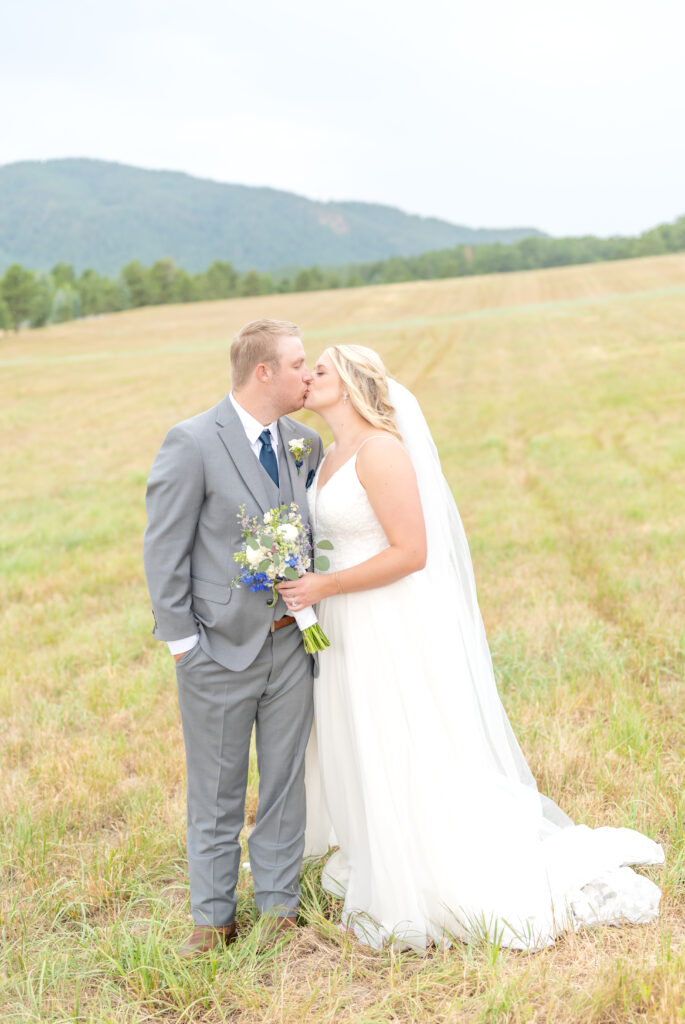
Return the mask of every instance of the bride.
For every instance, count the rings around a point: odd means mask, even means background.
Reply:
[[[499,699],[479,608],[467,541],[426,422],[414,396],[387,375],[378,354],[359,345],[339,345],[327,349],[317,363],[305,406],[321,415],[335,436],[307,493],[314,536],[332,541],[330,569],[278,586],[292,611],[313,604],[332,646],[319,656],[320,674],[315,684],[315,731],[310,742],[307,771],[307,854],[323,855],[331,845],[339,847],[324,866],[323,885],[344,900],[342,923],[364,943],[377,947],[390,943],[419,949],[455,936],[467,940],[486,935],[502,945],[531,950],[549,945],[563,931],[598,922],[648,922],[658,914],[659,887],[626,865],[662,863],[662,847],[632,829],[577,826],[549,799],[539,794]]]

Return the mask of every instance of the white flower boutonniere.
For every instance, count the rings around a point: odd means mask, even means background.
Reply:
[[[312,449],[312,443],[310,438],[294,438],[289,441],[288,445],[290,453],[294,456],[298,476],[304,461],[304,458],[310,454]]]

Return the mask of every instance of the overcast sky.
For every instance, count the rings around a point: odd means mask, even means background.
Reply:
[[[378,202],[472,226],[534,226],[553,234],[634,233],[685,213],[685,0],[351,0],[258,0],[119,0],[104,4],[91,0],[23,0],[5,4],[0,23],[0,76],[2,83],[0,162],[86,155],[145,167],[180,170],[221,181],[270,186],[322,200],[354,199]]]

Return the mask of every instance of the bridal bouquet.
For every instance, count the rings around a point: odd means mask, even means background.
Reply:
[[[243,548],[234,555],[234,559],[242,568],[232,582],[232,586],[246,585],[253,592],[271,592],[270,608],[274,606],[278,597],[276,584],[286,579],[296,580],[308,570],[312,563],[312,543],[309,528],[303,524],[297,504],[293,502],[288,506],[283,504],[266,512],[261,520],[256,516],[248,517],[244,505],[240,506],[238,516],[242,532]],[[302,633],[305,650],[309,653],[326,649],[331,644],[320,627],[312,606],[294,613],[295,620]],[[328,569],[330,563],[327,556],[319,555],[313,558],[314,566],[321,571]],[[332,545],[328,540],[321,540],[315,547],[331,551]]]

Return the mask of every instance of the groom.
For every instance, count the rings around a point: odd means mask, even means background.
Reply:
[[[148,481],[144,561],[155,621],[154,634],[169,645],[176,671],[187,767],[187,846],[194,931],[181,951],[184,957],[202,953],[235,939],[236,886],[241,856],[239,837],[243,825],[251,733],[255,724],[260,783],[258,812],[248,845],[258,911],[271,917],[271,929],[294,927],[300,892],[298,878],[303,854],[305,818],[304,755],[312,719],[313,661],[305,652],[299,630],[280,597],[274,609],[268,607],[269,594],[230,587],[238,568],[232,557],[242,546],[239,506],[251,517],[294,500],[307,521],[306,485],[321,458],[320,436],[284,414],[301,409],[311,378],[297,325],[265,318],[246,325],[233,340],[230,353],[233,390],[213,408],[171,428],[156,457]],[[298,471],[287,443],[295,437],[311,438],[311,451]]]

